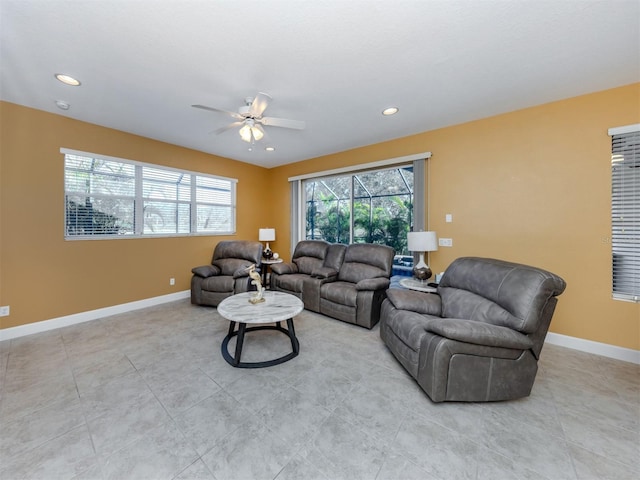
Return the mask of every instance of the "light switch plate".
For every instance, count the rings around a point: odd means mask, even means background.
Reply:
[[[453,243],[453,240],[450,238],[439,238],[438,241],[439,246],[446,247],[452,247]]]

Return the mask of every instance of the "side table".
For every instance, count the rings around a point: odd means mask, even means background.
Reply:
[[[277,259],[262,259],[261,264],[263,266],[262,271],[262,283],[265,289],[270,288],[270,281],[267,285],[268,272],[273,264],[284,263],[282,258]]]
[[[404,278],[399,281],[400,285],[406,288],[413,290],[420,291],[428,293],[437,293],[437,288],[428,286],[428,282],[424,281],[416,280],[412,278]]]

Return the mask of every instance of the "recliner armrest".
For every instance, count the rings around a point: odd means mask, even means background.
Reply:
[[[379,278],[374,278],[364,279],[357,282],[355,286],[356,290],[361,291],[365,290],[369,291],[373,291],[387,289],[390,284],[390,280],[387,278],[377,277]]]
[[[449,318],[431,319],[424,328],[428,331],[450,339],[485,346],[527,350],[533,347],[533,343],[529,337],[515,330],[509,328],[472,320]]]
[[[333,277],[337,277],[338,273],[336,270],[328,267],[320,267],[320,268],[313,269],[311,273],[312,277],[323,279],[329,279]]]
[[[201,266],[192,268],[192,272],[193,274],[203,278],[207,278],[211,276],[215,276],[220,274],[220,269],[213,265],[205,265]]]
[[[285,274],[297,273],[298,269],[296,264],[292,263],[279,263],[271,265],[271,271],[275,273],[280,275]]]
[[[436,294],[416,291],[392,288],[387,291],[387,298],[397,309],[411,311],[422,314],[441,316],[442,312],[441,296]]]

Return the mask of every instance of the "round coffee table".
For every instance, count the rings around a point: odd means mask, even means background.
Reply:
[[[222,356],[230,365],[240,368],[261,368],[280,364],[296,357],[299,352],[299,343],[296,336],[293,321],[293,317],[301,312],[304,308],[303,302],[295,296],[281,292],[265,291],[263,296],[266,301],[256,304],[250,303],[248,299],[255,295],[255,292],[247,292],[238,294],[225,298],[217,307],[218,313],[230,322],[228,333],[221,345]],[[287,335],[291,339],[292,352],[276,359],[259,362],[242,362],[241,357],[245,333],[256,330],[277,330]],[[228,344],[233,336],[237,336],[235,355],[231,356],[228,350]],[[286,320],[287,328],[282,327],[281,322]],[[265,325],[263,324],[275,323],[275,325]],[[258,326],[248,326],[258,324]]]

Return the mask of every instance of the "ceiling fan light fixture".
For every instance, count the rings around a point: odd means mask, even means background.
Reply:
[[[243,141],[248,142],[246,143],[251,143],[252,139],[251,125],[245,124],[240,128],[239,133]]]
[[[240,128],[239,133],[243,141],[250,143],[261,140],[264,136],[264,132],[259,125],[256,125],[254,119],[247,119],[244,125]]]
[[[218,134],[239,126],[238,132],[244,142],[252,144],[263,139],[266,136],[265,127],[276,127],[303,130],[306,125],[304,121],[293,120],[289,119],[263,116],[264,111],[268,106],[273,97],[263,92],[259,92],[255,98],[249,97],[245,98],[246,105],[239,108],[239,112],[233,112],[213,107],[193,103],[192,107],[211,111],[224,113],[235,119],[236,121],[214,132]]]
[[[261,140],[264,136],[264,131],[263,133],[262,129],[257,126],[255,126],[251,128],[251,132],[255,140],[257,141]]]

